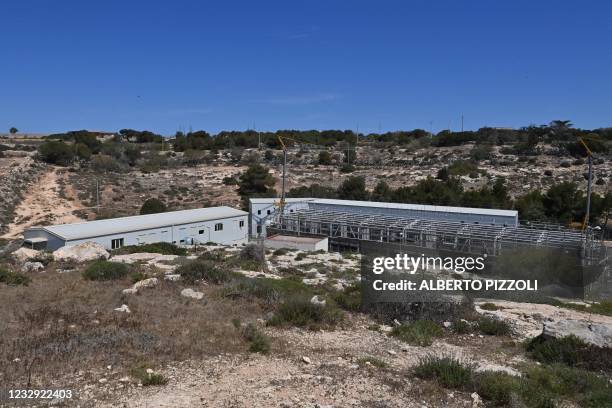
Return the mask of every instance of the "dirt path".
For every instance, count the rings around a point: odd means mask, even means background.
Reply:
[[[80,217],[74,214],[74,211],[85,209],[68,182],[67,174],[62,168],[52,167],[31,186],[25,194],[25,199],[16,207],[14,221],[8,225],[8,231],[2,238],[12,239],[16,238],[26,229],[35,225],[48,225],[52,223],[68,223],[82,221]],[[65,184],[64,194],[60,194],[64,182]]]

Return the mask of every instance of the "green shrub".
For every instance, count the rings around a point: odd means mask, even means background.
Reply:
[[[480,308],[484,310],[493,311],[499,310],[500,308],[496,305],[493,303],[488,302],[480,305]]]
[[[225,260],[226,259],[226,255],[224,250],[214,250],[210,251],[207,251],[202,254],[197,258],[200,260],[204,260],[217,262],[221,262]]]
[[[311,303],[308,298],[300,297],[288,299],[280,305],[268,323],[274,326],[293,326],[314,328],[318,328],[322,326],[334,326],[343,320],[344,316],[340,310],[329,305],[318,305]]]
[[[280,249],[276,249],[273,253],[274,256],[279,256],[286,255],[289,251],[285,248],[278,248]]]
[[[508,405],[512,399],[512,395],[516,394],[520,391],[521,385],[520,379],[517,378],[506,373],[494,371],[484,371],[475,375],[474,382],[474,390],[483,398],[499,405]]]
[[[459,319],[453,322],[451,328],[454,333],[459,334],[466,334],[471,332],[472,331],[472,327],[467,321]]]
[[[27,286],[31,282],[31,278],[23,274],[16,272],[11,271],[0,266],[0,282],[9,285],[22,285]]]
[[[129,276],[132,283],[135,283],[143,280],[147,278],[147,277],[142,271],[138,271],[137,270],[130,272]]]
[[[488,317],[481,317],[478,322],[478,328],[483,334],[501,336],[510,334],[511,330],[509,324],[504,321]]]
[[[433,338],[441,336],[443,333],[442,329],[434,322],[429,320],[417,320],[417,321],[394,327],[390,334],[399,339],[412,345],[423,346],[430,346],[433,342]]]
[[[228,282],[235,278],[236,274],[230,271],[216,267],[212,262],[198,260],[194,260],[177,268],[176,273],[181,275],[182,279],[186,282],[191,284],[199,280],[203,280],[215,284],[219,284]]]
[[[542,337],[537,337],[533,339],[528,343],[527,350],[531,352],[531,356],[536,360],[546,364],[555,363],[562,363],[570,365],[575,365],[578,361],[578,350],[586,348],[587,345],[580,339],[574,335],[570,335],[559,339],[546,339]]]
[[[303,252],[300,252],[296,255],[295,260],[296,261],[300,261],[306,258],[307,256],[307,254]]]
[[[249,350],[251,352],[264,354],[268,354],[271,348],[270,341],[269,337],[260,331],[254,324],[250,323],[245,328],[243,333],[243,337],[250,343]]]
[[[138,380],[144,386],[150,386],[165,385],[168,381],[163,375],[156,373],[148,373],[147,371],[148,365],[141,365],[136,367],[135,367],[130,370],[130,375]]]
[[[361,283],[356,284],[346,288],[341,292],[337,292],[332,295],[333,301],[341,308],[348,311],[357,312],[361,310]]]
[[[156,198],[148,198],[143,204],[140,210],[140,214],[142,215],[162,213],[167,211],[166,205],[160,200]]]
[[[123,278],[128,275],[129,269],[127,265],[120,263],[105,261],[95,261],[86,268],[82,274],[83,278],[88,279],[86,280],[102,281],[114,280]]]
[[[164,242],[158,242],[149,244],[126,246],[121,248],[115,251],[115,253],[120,254],[145,253],[157,253],[165,255],[174,255],[183,256],[187,255],[187,250],[170,243]]]
[[[442,385],[446,387],[457,388],[463,388],[468,386],[472,382],[473,366],[465,364],[459,360],[452,357],[439,357],[429,356],[421,359],[415,369],[415,375],[420,378],[425,379],[435,380]]]

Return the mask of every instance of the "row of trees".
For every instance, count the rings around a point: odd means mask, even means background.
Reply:
[[[308,197],[421,204],[484,208],[517,209],[521,220],[556,222],[566,224],[572,221],[581,221],[585,216],[586,196],[575,183],[565,182],[554,185],[545,192],[533,191],[512,200],[509,196],[504,178],[497,178],[492,187],[485,186],[477,190],[465,190],[457,178],[451,177],[444,180],[429,178],[422,180],[414,186],[406,187],[392,188],[384,181],[380,181],[371,191],[367,190],[364,178],[360,176],[350,176],[336,189],[316,184],[294,188],[287,193],[287,197]],[[274,187],[275,181],[266,168],[258,164],[250,167],[240,177],[238,191],[242,198],[243,208],[248,209],[248,197],[274,197],[278,195]],[[593,193],[591,197],[591,223],[596,223],[605,218],[608,212],[612,210],[612,191],[603,196]]]
[[[546,221],[566,224],[573,221],[581,221],[585,216],[586,195],[578,189],[575,183],[565,182],[554,185],[545,192],[535,191],[527,193],[514,200],[510,199],[504,179],[498,178],[491,188],[485,186],[477,190],[465,190],[457,179],[452,177],[445,180],[427,178],[410,187],[391,188],[385,181],[380,181],[372,191],[368,191],[363,177],[353,176],[348,178],[336,189],[315,184],[310,186],[291,189],[288,194],[289,197],[311,197],[421,204],[484,208],[517,209],[521,220]],[[604,219],[612,207],[612,191],[604,195],[592,193],[590,221],[596,223]]]

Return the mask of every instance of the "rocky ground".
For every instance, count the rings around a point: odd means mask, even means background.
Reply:
[[[13,268],[21,267],[33,282],[27,287],[0,285],[0,294],[6,303],[0,315],[0,382],[19,385],[24,376],[31,375],[32,384],[40,387],[61,386],[75,390],[77,398],[66,405],[46,404],[51,406],[122,407],[482,407],[481,397],[473,393],[444,387],[434,381],[422,380],[414,375],[415,366],[427,356],[451,356],[473,365],[477,372],[494,371],[519,377],[526,368],[537,365],[527,354],[522,342],[541,333],[543,326],[552,322],[573,322],[588,327],[599,324],[608,330],[598,336],[612,346],[612,317],[555,306],[480,299],[475,302],[475,316],[488,315],[510,323],[511,333],[502,335],[488,335],[472,330],[460,333],[455,330],[456,320],[443,322],[441,334],[429,345],[410,344],[390,335],[394,323],[384,323],[366,314],[344,311],[345,319],[336,327],[303,328],[270,326],[266,324],[273,312],[268,305],[244,298],[227,298],[222,285],[204,282],[186,283],[175,273],[180,266],[204,254],[205,259],[230,259],[240,253],[241,249],[210,246],[185,256],[140,253],[112,255],[92,244],[58,251],[51,256],[20,249]],[[271,278],[287,282],[298,279],[314,288],[331,288],[316,301],[325,300],[357,280],[358,256],[350,254],[267,251],[265,268],[256,271],[236,263],[232,270],[259,279]],[[139,272],[137,279],[96,282],[84,280],[79,274],[97,257],[128,265]],[[250,322],[269,338],[271,347],[268,354],[248,352],[248,344],[239,334]],[[163,384],[146,386],[133,371],[141,365],[165,380]],[[46,357],[41,357],[41,350],[47,350]]]

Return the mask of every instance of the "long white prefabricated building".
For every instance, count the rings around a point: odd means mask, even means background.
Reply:
[[[518,210],[506,210],[460,207],[378,202],[347,200],[307,198],[290,198],[286,200],[285,213],[291,213],[301,210],[308,210],[351,213],[355,214],[388,216],[402,218],[457,222],[474,224],[495,225],[514,227],[518,226]],[[250,231],[252,237],[265,236],[265,230],[274,217],[278,208],[278,198],[251,198],[250,203]]]
[[[181,245],[203,244],[209,242],[228,245],[236,245],[248,242],[248,216],[246,212],[229,207],[222,206],[125,217],[69,224],[56,225],[30,228],[24,232],[24,241],[26,245],[43,249],[55,250],[64,246],[76,245],[85,242],[96,242],[110,250],[129,245],[136,245],[159,242],[165,242]]]

